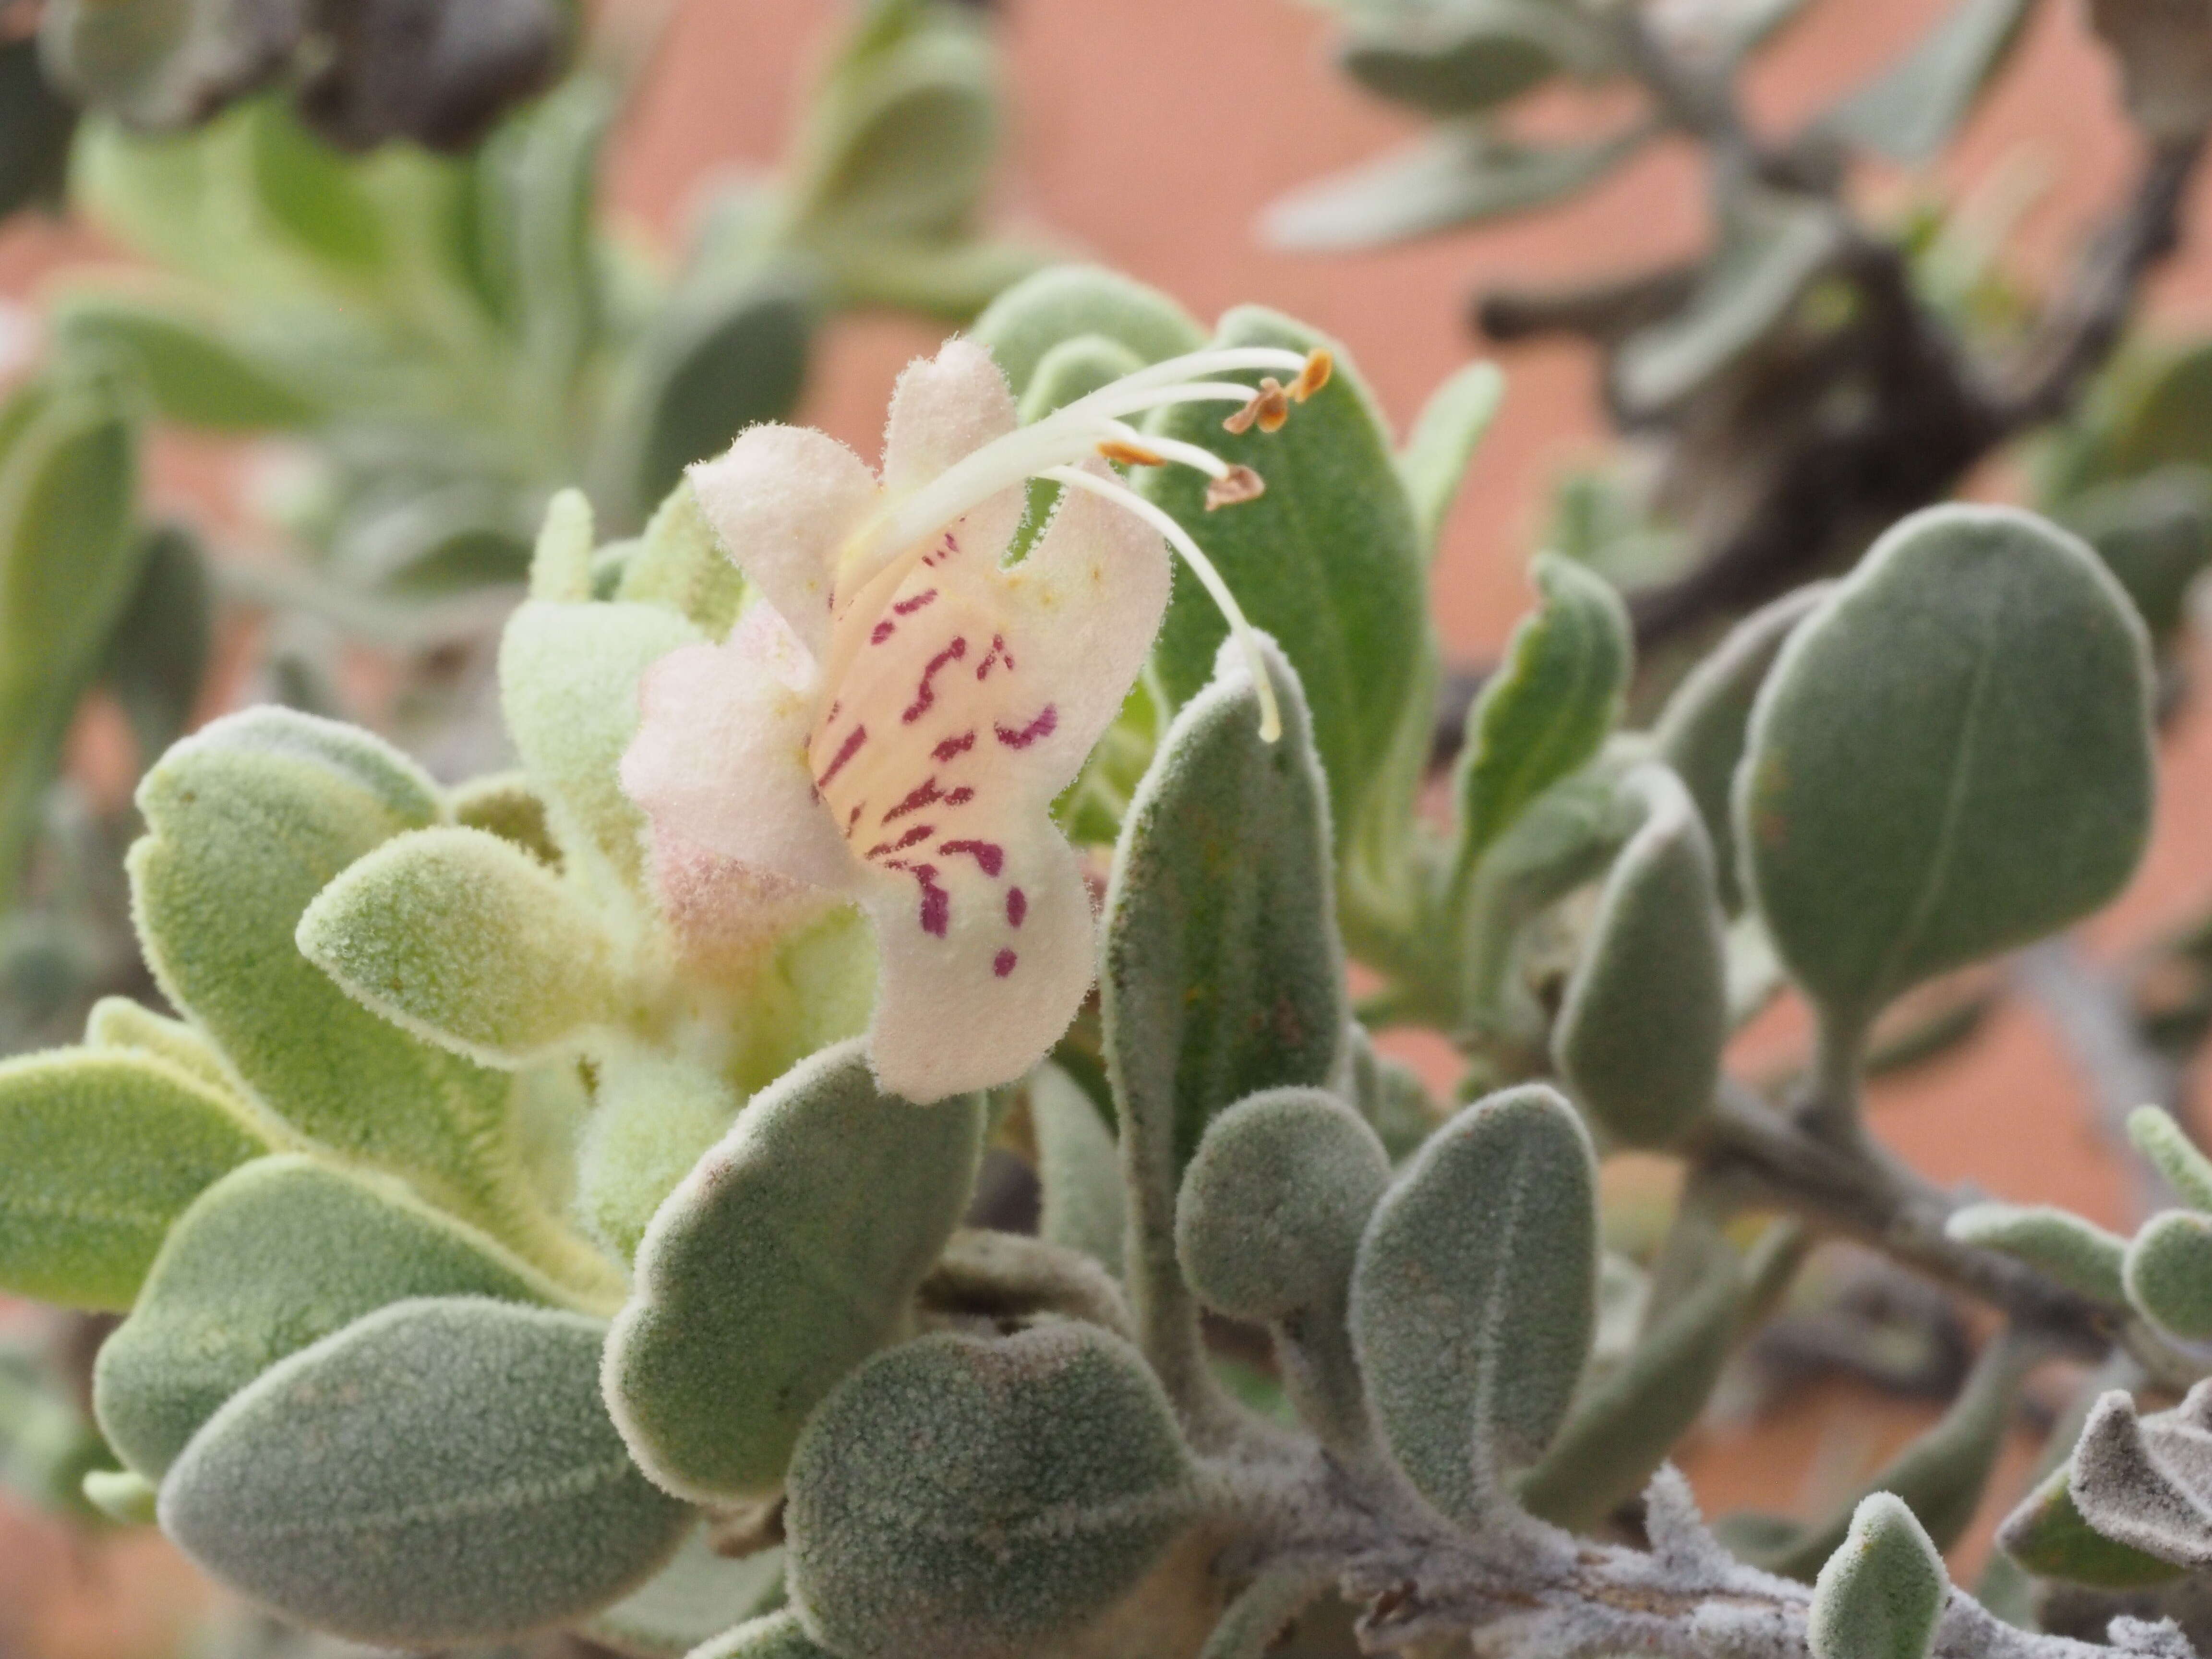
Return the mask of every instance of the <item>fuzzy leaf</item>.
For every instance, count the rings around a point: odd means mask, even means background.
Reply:
[[[1354,366],[1333,343],[1289,317],[1245,307],[1224,315],[1211,343],[1217,347],[1270,345],[1302,352],[1328,348],[1336,358],[1332,379],[1278,432],[1225,433],[1218,404],[1188,404],[1160,411],[1147,430],[1207,447],[1231,465],[1249,465],[1266,482],[1261,498],[1211,513],[1204,507],[1208,479],[1188,467],[1143,469],[1134,486],[1180,520],[1218,567],[1255,626],[1273,635],[1297,673],[1313,717],[1313,739],[1328,775],[1334,820],[1347,835],[1359,822],[1411,699],[1425,695],[1435,648],[1427,621],[1425,550],[1381,412]],[[1154,649],[1154,664],[1171,700],[1192,698],[1209,680],[1227,624],[1198,585],[1178,584]]]
[[[1890,1494],[1876,1493],[1860,1503],[1845,1540],[1820,1572],[1808,1614],[1807,1643],[1814,1659],[1927,1659],[1951,1587],[1941,1557],[1907,1507]]]
[[[437,1213],[389,1178],[352,1175],[308,1157],[261,1158],[215,1183],[178,1219],[128,1318],[101,1347],[94,1370],[94,1405],[103,1432],[132,1468],[157,1480],[216,1409],[279,1360],[391,1303],[422,1296],[481,1296],[526,1304],[559,1304],[566,1299],[558,1288],[476,1230]]]
[[[988,349],[1017,394],[1025,397],[1040,364],[1056,346],[1085,336],[1098,336],[1124,347],[1145,364],[1200,349],[1206,340],[1204,330],[1170,296],[1110,270],[1095,265],[1064,264],[1042,270],[1006,289],[977,318],[969,336]]]
[[[695,1650],[689,1659],[838,1659],[809,1637],[797,1612],[787,1609],[750,1620]]]
[[[1473,124],[1453,124],[1415,144],[1296,191],[1271,204],[1263,219],[1263,231],[1274,246],[1301,252],[1352,250],[1398,242],[1543,207],[1580,192],[1614,170],[1638,150],[1650,135],[1641,130],[1587,143],[1526,146]]]
[[[307,388],[293,384],[202,306],[155,289],[80,289],[58,296],[49,325],[63,349],[107,352],[137,368],[163,418],[204,431],[240,434],[295,431],[318,426],[330,412]]]
[[[2083,1518],[2070,1493],[2070,1467],[2063,1466],[2054,1471],[2006,1517],[1996,1540],[2009,1558],[2036,1576],[2106,1589],[2130,1590],[2179,1577],[2185,1569],[2102,1535]]]
[[[448,805],[453,821],[465,827],[483,830],[520,848],[546,866],[557,868],[562,856],[547,825],[545,805],[520,772],[506,772],[467,781],[449,791]]]
[[[1639,775],[1650,814],[1609,873],[1583,958],[1570,981],[1553,1038],[1557,1063],[1577,1097],[1610,1138],[1627,1147],[1661,1147],[1675,1139],[1709,1109],[1719,1082],[1722,1051],[1729,1033],[1725,957],[1712,854],[1693,801],[1672,772],[1652,767]]]
[[[243,1102],[236,1081],[215,1048],[191,1025],[155,1013],[124,996],[100,998],[88,1016],[85,1041],[88,1048],[131,1050],[173,1063],[212,1091]]]
[[[1285,726],[1278,743],[1261,742],[1256,696],[1233,641],[1224,645],[1216,682],[1185,706],[1170,726],[1127,816],[1108,892],[1101,994],[1107,1057],[1124,1133],[1153,1137],[1172,1152],[1171,1181],[1195,1151],[1209,1121],[1232,1102],[1269,1087],[1327,1082],[1345,1021],[1342,958],[1332,914],[1328,810],[1299,683],[1272,650],[1267,652]]]
[[[1732,913],[1742,906],[1731,805],[1734,779],[1743,756],[1753,703],[1783,646],[1797,627],[1832,592],[1832,583],[1808,584],[1745,617],[1685,678],[1668,700],[1653,732],[1657,756],[1682,777],[1706,826],[1723,900]]]
[[[641,867],[644,817],[620,789],[617,767],[640,720],[637,685],[645,669],[661,656],[702,636],[684,617],[659,605],[532,602],[516,610],[502,636],[499,665],[502,710],[526,774],[547,807],[548,820],[566,858],[575,867],[608,872],[601,879],[635,880]]]
[[[659,602],[678,611],[709,637],[719,641],[727,635],[747,597],[746,581],[702,510],[694,490],[687,481],[675,487],[654,512],[625,563],[615,597],[621,601]]]
[[[2069,1492],[2083,1519],[2101,1535],[2170,1563],[2198,1571],[2212,1566],[2212,1391],[2200,1382],[2174,1410],[2139,1419],[2130,1397],[2118,1390],[2106,1393],[2091,1410],[2072,1455]]]
[[[430,1193],[520,1244],[506,1142],[509,1079],[419,1042],[356,1003],[298,952],[293,939],[303,910],[332,878],[393,836],[434,823],[441,812],[434,787],[408,760],[368,732],[285,710],[264,708],[220,720],[175,748],[143,780],[137,799],[150,830],[130,854],[136,915],[149,961],[167,996],[212,1036],[253,1094],[301,1133],[349,1156],[409,1176]]]
[[[1127,1344],[1090,1326],[1048,1325],[998,1342],[933,1334],[878,1357],[838,1388],[808,1425],[793,1460],[787,1521],[793,1600],[813,1637],[846,1659],[1014,1659],[1101,1612],[1133,1584],[1195,1511],[1193,1472],[1159,1383]]]
[[[2000,73],[2037,9],[2036,0],[1961,0],[1902,58],[1849,97],[1824,119],[1823,125],[1842,137],[1897,162],[1912,164],[1929,161],[1948,143],[1984,92]]]
[[[1397,459],[1397,466],[1432,561],[1439,546],[1445,520],[1474,455],[1503,404],[1507,379],[1493,362],[1477,362],[1455,371],[1430,395]]]
[[[1960,1242],[2001,1252],[2032,1266],[2075,1292],[2115,1304],[2125,1300],[2122,1276],[2128,1242],[2068,1212],[2052,1206],[1984,1202],[1955,1211],[1946,1222],[1946,1233]]]
[[[638,1052],[625,1046],[608,1054],[600,1062],[592,1111],[576,1151],[577,1191],[572,1210],[594,1237],[625,1261],[632,1261],[655,1213],[696,1164],[728,1131],[744,1102],[726,1078],[690,1057],[651,1051]]]
[[[2127,1247],[2124,1272],[2127,1299],[2162,1328],[2184,1340],[2196,1341],[2212,1337],[2212,1218],[2191,1211],[2168,1210],[2149,1218]]]
[[[121,1310],[131,1306],[169,1227],[202,1191],[229,1170],[270,1149],[270,1133],[235,1097],[179,1066],[149,1053],[76,1048],[0,1062],[0,1290],[77,1307]]]
[[[574,890],[530,854],[481,830],[440,826],[397,836],[345,870],[304,912],[296,933],[301,951],[365,1006],[416,1036],[485,1066],[514,1067],[547,1057],[571,1042],[580,1030],[618,1015],[622,988],[611,939]]]
[[[1346,1104],[1323,1090],[1289,1087],[1249,1097],[1215,1119],[1185,1172],[1176,1212],[1177,1250],[1187,1279],[1201,1299],[1222,1313],[1257,1322],[1279,1322],[1310,1311],[1340,1319],[1363,1230],[1389,1181],[1389,1162],[1373,1131]]]
[[[187,1446],[162,1485],[159,1516],[169,1536],[216,1578],[300,1622],[363,1643],[416,1648],[481,1643],[570,1621],[619,1600],[665,1565],[693,1520],[690,1511],[649,1484],[626,1456],[595,1386],[604,1326],[579,1316],[468,1297],[395,1304],[288,1358],[225,1404]]]
[[[1600,70],[1607,57],[1603,34],[1572,9],[1537,0],[1474,0],[1447,9],[1412,10],[1401,19],[1357,22],[1339,52],[1340,66],[1368,92],[1446,119],[1479,112],[1512,100],[1565,71],[1585,77]]]
[[[2081,543],[2029,514],[2006,508],[1941,507],[1916,514],[1890,531],[1784,647],[1755,708],[1735,811],[1750,885],[1780,956],[1842,1041],[1855,1040],[1886,1001],[1923,979],[2054,931],[2103,904],[2132,872],[2148,836],[2153,783],[2148,652],[2142,625],[2109,574]]]
[[[1501,1475],[1538,1461],[1565,1419],[1592,1340],[1596,1292],[1595,1170],[1589,1141],[1571,1108],[1554,1091],[1535,1084],[1500,1091],[1466,1109],[1432,1137],[1381,1200],[1365,1230],[1352,1283],[1350,1325],[1376,1420],[1401,1468],[1445,1514],[1470,1523],[1494,1500]]]
[[[2212,1163],[2197,1147],[2171,1115],[2157,1107],[2145,1106],[2132,1110],[2126,1121],[2127,1134],[2137,1151],[2160,1170],[2186,1204],[2201,1212],[2212,1212]]]
[[[1459,814],[1458,871],[1466,875],[1536,797],[1595,757],[1618,718],[1632,660],[1632,646],[1625,606],[1609,584],[1588,568],[1557,556],[1540,554],[1533,568],[1541,607],[1517,625],[1503,667],[1486,683],[1468,720],[1468,734],[1453,781]]]
[[[1118,1277],[1122,1268],[1127,1205],[1115,1135],[1088,1094],[1056,1066],[1045,1065],[1031,1075],[1029,1091],[1031,1123],[1038,1150],[1037,1171],[1042,1191],[1038,1235],[1043,1241],[1087,1253]]]
[[[718,1553],[710,1543],[710,1527],[695,1527],[673,1559],[637,1591],[592,1617],[581,1632],[600,1644],[639,1659],[677,1659],[705,1644],[716,1644],[708,1651],[727,1652],[715,1639],[735,1634],[732,1627],[753,1619],[772,1603],[781,1585],[785,1565],[783,1551],[772,1547],[735,1559]]]
[[[911,1295],[962,1217],[976,1170],[983,1121],[980,1097],[963,1096],[925,1109],[877,1092],[863,1043],[853,1041],[805,1060],[754,1101],[658,1212],[639,1249],[634,1290],[608,1339],[605,1384],[611,1409],[639,1463],[667,1489],[703,1502],[761,1495],[776,1486],[806,1415],[842,1376],[899,1330]]]

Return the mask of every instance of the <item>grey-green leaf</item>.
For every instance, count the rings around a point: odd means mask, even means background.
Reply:
[[[1801,587],[1745,617],[1686,675],[1666,703],[1653,732],[1657,757],[1675,769],[1690,790],[1711,839],[1722,896],[1731,913],[1741,906],[1731,804],[1734,779],[1743,756],[1754,701],[1785,641],[1832,589],[1824,581]]]
[[[1539,795],[1595,756],[1619,715],[1632,661],[1632,642],[1625,606],[1608,582],[1581,564],[1549,554],[1538,556],[1533,568],[1541,607],[1518,624],[1501,668],[1486,683],[1468,720],[1468,734],[1453,780],[1460,820],[1455,873],[1464,882],[1485,854]]]
[[[1821,1570],[1808,1614],[1808,1644],[1814,1659],[1927,1659],[1951,1587],[1941,1557],[1907,1507],[1890,1494],[1876,1493],[1859,1504],[1844,1542]]]
[[[349,866],[306,908],[295,933],[300,950],[364,1006],[422,1039],[486,1066],[515,1066],[547,1056],[590,1025],[617,1018],[623,981],[615,965],[616,944],[574,890],[531,854],[484,830],[437,825],[396,836]]]
[[[2087,1522],[2071,1498],[2071,1468],[2062,1464],[2008,1516],[1997,1531],[1996,1541],[2011,1559],[2036,1576],[2106,1589],[2130,1590],[2177,1578],[2186,1569],[2103,1535]]]
[[[1473,458],[1502,406],[1506,389],[1506,376],[1494,363],[1476,361],[1453,373],[1430,395],[1397,459],[1397,466],[1432,561],[1440,545],[1443,525]]]
[[[72,1049],[24,1057],[0,1064],[0,1290],[78,1307],[118,1310],[130,1307],[170,1226],[202,1191],[230,1170],[270,1149],[270,1133],[234,1097],[162,1057],[129,1050]]]
[[[1212,343],[1223,348],[1261,345],[1334,353],[1334,376],[1275,433],[1225,434],[1218,404],[1188,404],[1161,411],[1147,429],[1206,447],[1231,464],[1251,465],[1267,486],[1261,498],[1209,513],[1205,476],[1188,468],[1146,469],[1136,487],[1178,520],[1215,562],[1253,623],[1277,640],[1304,685],[1336,823],[1346,836],[1359,821],[1412,697],[1426,695],[1426,669],[1435,653],[1426,614],[1426,550],[1395,462],[1388,428],[1354,366],[1325,337],[1280,314],[1246,307],[1224,316]],[[1153,662],[1171,698],[1187,701],[1209,680],[1227,624],[1201,588],[1179,583],[1155,647]]]
[[[157,1480],[216,1408],[280,1359],[395,1301],[426,1296],[481,1296],[542,1306],[567,1301],[561,1290],[483,1235],[428,1207],[394,1180],[352,1174],[307,1156],[260,1158],[214,1184],[177,1220],[128,1318],[100,1348],[94,1374],[95,1412],[110,1443],[133,1468]]]
[[[2052,1206],[1984,1202],[1956,1210],[1946,1221],[1946,1233],[1962,1243],[2004,1253],[2036,1268],[2072,1291],[2117,1305],[2124,1300],[2123,1268],[2128,1242],[2069,1212]]]
[[[1784,647],[1754,709],[1747,760],[1738,776],[1735,817],[1749,885],[1783,960],[1844,1041],[1853,1040],[1888,999],[1930,975],[2052,932],[2106,902],[2133,872],[2148,836],[2153,787],[2148,653],[2142,625],[2111,575],[2080,541],[2027,514],[2008,508],[1938,507],[1893,528]]]
[[[988,349],[1016,392],[1024,396],[1039,366],[1056,345],[1085,336],[1099,336],[1125,348],[1143,362],[1158,362],[1200,349],[1206,340],[1203,330],[1176,301],[1164,293],[1104,267],[1064,264],[1042,270],[1006,289],[978,316],[969,335]]]
[[[299,1621],[360,1642],[415,1648],[489,1641],[571,1621],[619,1600],[662,1567],[692,1522],[691,1512],[651,1486],[629,1461],[598,1395],[597,1376],[604,1326],[580,1316],[464,1297],[398,1303],[283,1360],[219,1410],[177,1460],[161,1489],[160,1518],[169,1536],[216,1577]]]
[[[1589,188],[1628,160],[1650,136],[1644,127],[1595,141],[1536,146],[1521,144],[1475,124],[1453,124],[1406,149],[1305,186],[1274,202],[1263,218],[1264,234],[1278,247],[1306,252],[1350,250],[1401,241],[1543,207]]]
[[[1576,1097],[1609,1137],[1625,1146],[1661,1147],[1678,1137],[1711,1107],[1719,1081],[1722,1051],[1729,1034],[1725,954],[1712,854],[1693,802],[1672,771],[1651,766],[1635,777],[1650,802],[1650,815],[1609,872],[1582,960],[1572,975],[1553,1034],[1554,1057]]]
[[[1164,1394],[1141,1359],[1121,1340],[1091,1327],[1070,1324],[1041,1327],[1000,1342],[933,1334],[878,1357],[839,1388],[809,1424],[793,1460],[787,1521],[793,1598],[811,1634],[844,1659],[1015,1659],[1102,1612],[1127,1590],[1195,1513],[1193,1473]]]
[[[1900,163],[1920,163],[1932,159],[1951,138],[2004,65],[2037,8],[2035,0],[1961,0],[1901,58],[1850,96],[1823,119],[1822,125],[1845,139]]]
[[[660,1208],[639,1249],[633,1292],[608,1338],[606,1398],[635,1457],[656,1481],[699,1502],[757,1496],[776,1486],[806,1416],[839,1380],[900,1329],[910,1297],[963,1215],[980,1155],[983,1108],[973,1095],[922,1108],[878,1093],[860,1041],[828,1049],[795,1067],[755,1100]]]
[[[1118,1277],[1121,1270],[1127,1221],[1127,1203],[1115,1135],[1088,1093],[1060,1068],[1048,1062],[1033,1073],[1028,1087],[1031,1124],[1037,1148],[1037,1172],[1042,1191],[1038,1234],[1046,1242],[1083,1251]]]
[[[1498,1092],[1467,1109],[1431,1138],[1376,1208],[1359,1250],[1351,1304],[1351,1327],[1376,1419],[1395,1457],[1417,1487],[1445,1514],[1471,1522],[1498,1498],[1502,1477],[1540,1458],[1565,1419],[1594,1332],[1597,1278],[1594,1161],[1588,1138],[1571,1107],[1551,1088],[1532,1084]]]
[[[2199,1211],[2212,1213],[2212,1159],[2206,1158],[2170,1114],[2157,1107],[2146,1105],[2132,1110],[2126,1121],[2127,1134],[2136,1150],[2160,1170],[2185,1203]]]
[[[2128,1300],[2164,1329],[2184,1340],[2198,1341],[2212,1337],[2212,1218],[2191,1211],[2172,1210],[2155,1215],[2144,1224],[2127,1248],[2124,1273]]]
[[[1405,16],[1356,22],[1339,52],[1339,62],[1347,75],[1371,93],[1440,118],[1462,117],[1507,103],[1564,72],[1588,76],[1604,66],[1607,56],[1604,34],[1575,9],[1537,0],[1472,0],[1449,9],[1409,9]]]

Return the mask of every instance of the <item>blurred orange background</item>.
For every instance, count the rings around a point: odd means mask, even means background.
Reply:
[[[1479,349],[1464,321],[1476,288],[1621,272],[1691,253],[1705,234],[1705,202],[1695,152],[1662,145],[1568,207],[1490,229],[1358,257],[1281,255],[1260,243],[1255,216],[1278,194],[1413,136],[1419,125],[1359,95],[1330,68],[1326,12],[1288,0],[1001,0],[1013,125],[998,203],[1002,218],[1169,290],[1203,318],[1249,301],[1291,312],[1340,337],[1401,430],[1435,383]],[[709,175],[772,165],[799,94],[841,15],[826,0],[678,0],[613,163],[614,207],[651,240],[673,241]],[[1874,1121],[1886,1140],[1933,1178],[2124,1220],[2124,1182],[2063,1049],[2036,1013],[2016,1002],[1970,1048],[1878,1091]],[[1931,179],[1870,174],[1861,184],[1869,210],[1896,206],[1916,185],[1952,194],[2002,165],[2027,168],[2048,186],[2021,228],[2022,275],[2033,285],[2055,279],[2130,181],[2137,149],[2119,113],[2114,73],[2087,32],[2082,0],[2051,0],[2002,82]],[[1606,441],[1591,352],[1548,342],[1498,351],[1511,391],[1454,515],[1436,577],[1436,617],[1450,659],[1492,658],[1528,601],[1522,574],[1559,471]],[[151,1538],[87,1556],[54,1534],[0,1513],[0,1654],[128,1656],[155,1651],[169,1613],[125,1614],[131,1585],[179,1590],[184,1573]],[[1819,1470],[1867,1464],[1928,1419],[1926,1409],[1858,1397],[1847,1413],[1803,1411],[1738,1437],[1706,1436],[1690,1462],[1709,1507],[1803,1508]],[[1813,0],[1803,20],[1758,65],[1749,92],[1758,123],[1784,131],[1881,66],[1944,11],[1943,0]],[[2212,718],[2201,695],[2168,734],[2159,834],[2137,884],[2091,937],[2113,949],[2212,895]],[[864,317],[838,323],[827,340],[805,417],[872,454],[891,378],[908,358],[935,345],[934,331],[908,319]],[[2212,170],[2200,174],[2188,245],[2154,284],[2154,325],[2174,334],[2212,329]],[[82,232],[21,223],[0,233],[0,294],[27,300],[55,263],[98,251]],[[203,496],[206,456],[176,445],[162,476]],[[2013,480],[1990,467],[1976,490],[2003,497]],[[1571,126],[1577,109],[1563,100],[1539,114]],[[1790,1041],[1787,1018],[1756,1035],[1766,1043]],[[2002,1477],[1989,1507],[2000,1512],[2015,1489]],[[662,7],[615,5],[634,19]]]

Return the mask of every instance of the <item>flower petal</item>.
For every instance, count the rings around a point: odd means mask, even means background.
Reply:
[[[703,511],[745,576],[785,617],[810,652],[818,659],[825,653],[835,562],[843,544],[877,509],[880,495],[868,467],[848,449],[817,430],[764,424],[744,431],[721,459],[694,465],[688,472]]]
[[[902,372],[894,391],[887,422],[883,466],[883,486],[896,495],[910,493],[981,447],[1014,430],[1017,424],[1016,402],[1004,377],[987,349],[974,342],[956,338],[945,342],[935,358],[916,358]]]
[[[1080,1006],[1095,974],[1095,923],[1089,895],[1073,851],[1042,813],[1025,813],[1004,840],[966,838],[933,844],[906,870],[879,875],[863,901],[876,922],[880,968],[872,1038],[872,1062],[883,1088],[920,1103],[1005,1083],[1024,1075],[1066,1030]]]
[[[1024,667],[1035,666],[1042,678],[1036,693],[1057,709],[1054,729],[1021,754],[1021,765],[1048,796],[1056,794],[1079,770],[1092,747],[1120,709],[1158,634],[1170,593],[1172,568],[1164,541],[1152,528],[1108,501],[1070,489],[1064,490],[1048,529],[1027,557],[1000,575],[1011,626],[1008,636],[1030,647]]]
[[[820,888],[759,870],[712,852],[663,828],[653,830],[653,869],[662,910],[675,935],[678,957],[692,973],[722,979],[737,977],[757,965],[764,951],[784,934],[818,914],[834,897]]]
[[[815,705],[810,665],[772,610],[756,605],[723,644],[685,646],[657,660],[641,685],[641,721],[621,765],[622,787],[650,818],[656,838],[665,836],[768,874],[841,892],[850,888],[854,870],[842,838],[817,794],[805,754]]]

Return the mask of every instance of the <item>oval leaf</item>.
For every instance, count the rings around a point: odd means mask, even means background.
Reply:
[[[1927,1659],[1951,1587],[1942,1558],[1905,1504],[1888,1493],[1876,1493],[1862,1502],[1853,1517],[1848,1536],[1820,1573],[1808,1614],[1807,1643],[1814,1659]]]
[[[1493,1501],[1504,1472],[1534,1464],[1554,1438],[1571,1401],[1594,1334],[1597,1270],[1594,1161],[1587,1136],[1568,1103],[1551,1089],[1534,1084],[1501,1091],[1467,1109],[1431,1138],[1377,1206],[1359,1249],[1351,1304],[1352,1332],[1376,1418],[1395,1458],[1416,1486],[1445,1514],[1470,1523]]]
[[[759,1496],[776,1486],[806,1415],[841,1378],[899,1329],[911,1296],[962,1217],[978,1164],[982,1122],[981,1097],[968,1095],[923,1108],[877,1092],[863,1044],[855,1040],[804,1061],[754,1101],[659,1209],[639,1248],[634,1291],[608,1339],[605,1376],[607,1401],[637,1461],[667,1489],[703,1502]]]
[[[285,1359],[223,1407],[185,1449],[161,1488],[160,1520],[170,1537],[215,1577],[296,1620],[363,1643],[416,1648],[481,1643],[574,1620],[620,1599],[663,1566],[692,1522],[691,1512],[650,1485],[629,1461],[600,1401],[596,1381],[604,1327],[583,1316],[469,1298],[396,1304]]]
[[[1205,343],[1205,331],[1176,301],[1164,293],[1104,267],[1067,264],[1041,271],[1004,290],[976,319],[970,337],[988,348],[1017,394],[1024,396],[1039,366],[1054,347],[1089,334],[1101,337],[1124,347],[1146,364],[1200,349]]]
[[[1915,515],[1892,530],[1785,647],[1753,712],[1747,761],[1738,778],[1735,817],[1749,884],[1782,958],[1843,1040],[1855,1039],[1887,1000],[1924,978],[2054,931],[2103,904],[2129,878],[2147,840],[2153,787],[2148,659],[2142,625],[2111,575],[2081,542],[2030,514],[2006,508],[1941,507]]]

